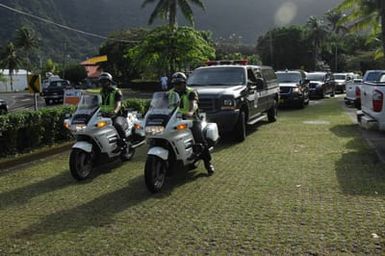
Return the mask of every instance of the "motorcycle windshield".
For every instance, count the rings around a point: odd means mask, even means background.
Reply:
[[[94,114],[98,109],[101,103],[101,97],[98,95],[83,95],[81,98],[76,111],[72,119],[72,124],[87,124],[88,122]]]
[[[151,102],[149,111],[147,115],[146,122],[145,126],[161,126],[165,127],[173,113],[178,107],[180,103],[180,99],[179,95],[175,92],[155,92]]]
[[[150,110],[151,114],[168,115],[169,115],[174,112],[174,110],[178,107],[180,102],[180,98],[178,94],[175,92],[155,92],[153,96],[150,106]]]

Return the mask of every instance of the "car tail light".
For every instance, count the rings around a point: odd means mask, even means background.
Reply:
[[[360,99],[361,95],[361,91],[359,86],[356,86],[355,91],[355,93],[356,99]]]
[[[382,92],[378,90],[374,90],[373,95],[373,111],[376,112],[381,112],[383,107],[383,102],[384,96]]]

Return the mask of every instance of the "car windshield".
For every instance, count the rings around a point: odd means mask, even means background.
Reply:
[[[285,83],[292,82],[296,83],[300,81],[301,81],[301,75],[298,73],[276,73],[277,76],[280,83]]]
[[[54,81],[49,84],[49,88],[62,88],[68,86],[68,82],[66,81]]]
[[[187,82],[189,86],[222,86],[241,85],[246,84],[246,80],[245,69],[241,67],[216,67],[214,68],[208,68],[198,69],[193,72],[190,76]]]
[[[324,74],[308,74],[307,76],[307,80],[308,79],[312,81],[324,81]]]
[[[335,80],[346,80],[346,75],[341,75],[335,74],[334,76]]]
[[[154,93],[150,106],[150,112],[153,114],[161,114],[168,115],[172,112],[173,112],[176,107],[179,106],[180,99],[179,95],[175,92],[171,91],[172,92],[158,92]]]
[[[366,76],[365,81],[368,82],[376,82],[380,81],[381,78],[384,73],[382,72],[369,72]]]

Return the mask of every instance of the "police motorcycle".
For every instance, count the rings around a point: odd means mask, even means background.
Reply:
[[[194,138],[191,129],[193,122],[192,120],[184,120],[182,114],[179,113],[180,99],[179,95],[175,92],[156,92],[153,96],[149,110],[146,115],[144,121],[144,129],[149,147],[144,173],[145,183],[149,191],[153,193],[160,192],[165,182],[166,174],[176,169],[176,166],[180,166],[184,169],[188,168],[192,169],[196,168],[197,164],[200,160],[199,156],[193,152]],[[209,145],[211,152],[219,139],[218,127],[216,123],[207,123],[205,119],[205,115],[201,115],[203,133]]]
[[[72,148],[69,161],[70,171],[73,177],[77,180],[84,180],[90,177],[95,167],[100,163],[121,157],[123,161],[131,160],[135,153],[135,149],[145,143],[145,136],[144,131],[136,128],[140,122],[137,116],[137,112],[132,112],[128,111],[123,115],[124,119],[124,128],[126,137],[123,140],[126,145],[119,145],[119,141],[120,137],[118,132],[113,125],[111,117],[102,113],[100,109],[101,99],[100,95],[83,95],[74,114],[69,118],[64,120],[64,126],[70,130],[76,141]]]

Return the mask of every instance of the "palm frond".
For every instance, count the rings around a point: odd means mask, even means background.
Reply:
[[[179,0],[178,3],[183,15],[191,24],[192,25],[194,25],[193,12],[193,11],[187,1],[188,0]]]

